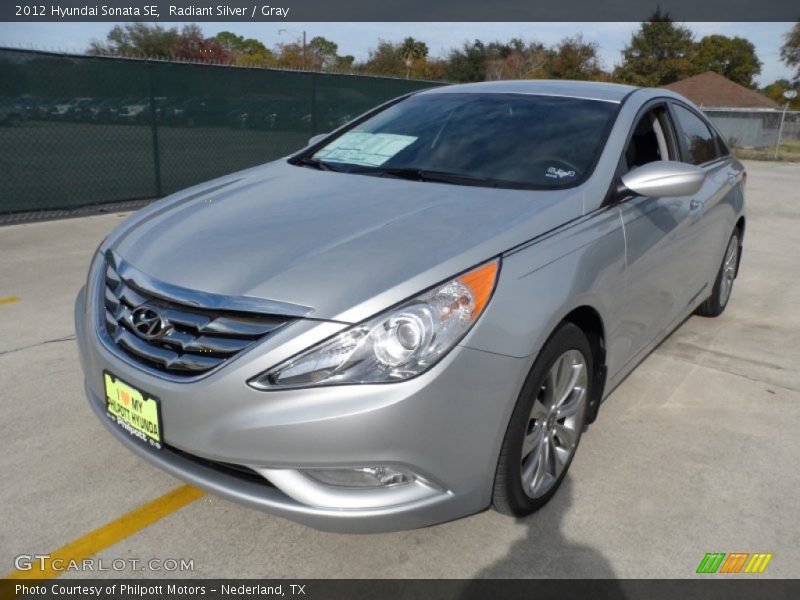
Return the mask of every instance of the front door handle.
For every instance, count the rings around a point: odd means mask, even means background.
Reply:
[[[689,206],[691,212],[695,212],[701,209],[703,205],[704,204],[700,201],[696,199],[691,199]]]

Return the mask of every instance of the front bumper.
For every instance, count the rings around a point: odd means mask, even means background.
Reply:
[[[529,367],[527,361],[459,346],[428,373],[406,382],[377,385],[359,385],[265,392],[253,389],[244,382],[283,358],[298,332],[306,345],[313,337],[328,337],[330,324],[289,326],[284,333],[244,353],[207,377],[189,383],[170,381],[135,367],[105,347],[97,333],[96,322],[86,308],[83,290],[76,301],[75,321],[87,396],[94,411],[118,440],[151,463],[192,484],[234,501],[323,530],[345,532],[381,532],[415,528],[447,521],[483,510],[489,505],[497,457],[514,402]],[[165,446],[161,451],[148,447],[111,422],[106,415],[102,374],[104,369],[160,399]],[[363,466],[368,465],[397,465],[419,474],[422,487],[412,491],[407,483],[382,496],[373,490],[344,489],[313,483],[299,469]]]

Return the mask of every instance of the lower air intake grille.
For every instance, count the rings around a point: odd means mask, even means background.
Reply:
[[[181,377],[197,376],[219,366],[227,360],[294,320],[294,317],[256,314],[189,306],[166,298],[163,294],[155,295],[123,278],[111,264],[107,262],[105,269],[102,307],[106,331],[117,347],[129,357],[152,368]]]

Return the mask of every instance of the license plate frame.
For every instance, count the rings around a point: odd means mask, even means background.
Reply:
[[[163,449],[163,424],[160,399],[130,384],[111,372],[103,370],[103,386],[105,397],[106,416],[117,426],[128,433],[139,442],[157,450]]]

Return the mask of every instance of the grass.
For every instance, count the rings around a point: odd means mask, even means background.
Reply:
[[[753,160],[765,160],[772,161],[776,160],[786,162],[800,162],[800,140],[787,140],[779,145],[777,160],[775,157],[775,147],[753,148],[734,148],[734,154],[739,158]]]

